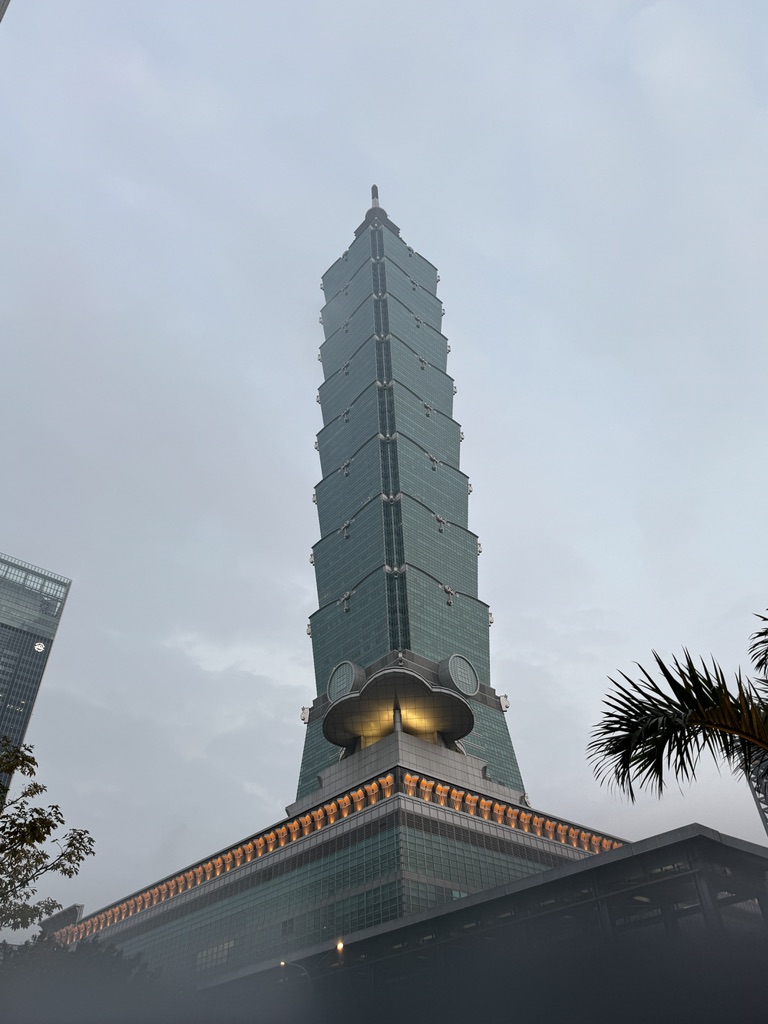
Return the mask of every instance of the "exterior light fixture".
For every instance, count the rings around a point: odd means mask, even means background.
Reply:
[[[337,952],[341,953],[342,952],[344,948],[344,944],[342,939],[339,939],[336,944],[336,948]]]

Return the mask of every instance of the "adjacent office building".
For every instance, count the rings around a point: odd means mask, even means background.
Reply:
[[[48,659],[71,584],[70,580],[7,555],[0,554],[0,735],[16,746],[23,743]],[[9,779],[0,775],[0,786],[7,787]]]

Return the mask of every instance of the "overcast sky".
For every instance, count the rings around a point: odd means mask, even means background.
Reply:
[[[583,754],[611,674],[682,646],[745,667],[753,613],[768,605],[765,459],[768,296],[768,69],[765,1],[507,0],[490,3],[332,0],[323,3],[178,0],[12,0],[0,27],[0,409],[3,441],[0,549],[75,580],[28,734],[50,793],[71,824],[91,829],[99,851],[74,881],[50,883],[51,894],[92,910],[278,820],[294,797],[304,733],[298,711],[315,694],[307,619],[317,605],[309,553],[319,534],[311,492],[318,479],[320,275],[347,247],[368,206],[373,181],[407,242],[438,266],[464,443],[461,464],[472,480],[470,525],[481,537],[480,595],[492,608],[492,683],[512,700],[508,722],[534,806],[632,839],[696,821],[760,843],[766,839],[746,786],[706,764],[695,786],[632,806],[596,785]]]

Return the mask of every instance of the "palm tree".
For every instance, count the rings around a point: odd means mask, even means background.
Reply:
[[[740,669],[735,675],[735,690],[728,687],[723,670],[713,657],[709,664],[703,659],[694,659],[687,649],[667,663],[654,650],[653,654],[660,681],[638,663],[639,678],[633,679],[622,672],[620,681],[610,678],[613,687],[604,701],[606,708],[602,719],[593,729],[587,753],[598,781],[614,786],[635,801],[636,789],[647,789],[662,796],[670,772],[678,782],[694,780],[701,754],[706,751],[749,779],[767,829],[768,820],[759,800],[768,778],[768,616],[756,615],[762,626],[751,636],[749,652],[755,674],[752,679],[743,677]]]

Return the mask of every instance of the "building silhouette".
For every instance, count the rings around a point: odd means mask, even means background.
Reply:
[[[97,937],[143,957],[175,985],[209,991],[223,986],[260,1001],[265,1020],[273,997],[277,1020],[292,984],[316,1000],[325,985],[337,1020],[343,994],[364,997],[408,990],[416,1002],[422,969],[434,970],[444,1004],[469,963],[474,986],[486,962],[496,971],[519,961],[534,939],[545,946],[559,935],[612,942],[622,929],[676,926],[683,917],[717,928],[726,912],[717,908],[717,836],[696,832],[656,838],[633,850],[615,837],[529,806],[504,716],[510,702],[492,687],[488,650],[490,616],[477,591],[478,543],[467,518],[468,480],[459,467],[461,430],[454,417],[436,269],[402,240],[399,230],[379,204],[375,186],[371,205],[350,246],[323,276],[322,427],[317,440],[323,476],[315,491],[321,535],[313,550],[319,607],[310,620],[317,696],[301,714],[307,730],[297,792],[285,818],[55,931],[65,944]],[[736,920],[764,927],[765,859],[743,845],[723,853]]]
[[[0,736],[17,746],[23,743],[71,583],[70,580],[4,554],[0,554]],[[10,780],[6,775],[0,775],[0,792],[6,792]]]

